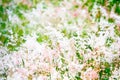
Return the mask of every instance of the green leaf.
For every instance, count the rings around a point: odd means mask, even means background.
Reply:
[[[61,58],[62,63],[65,63],[65,59],[63,58]]]
[[[69,19],[68,24],[72,24],[72,20],[70,20]]]
[[[4,9],[2,5],[0,5],[0,13],[3,13],[4,11]]]
[[[92,49],[91,45],[85,45],[86,47],[86,49],[91,49],[89,50],[93,51],[93,47]]]
[[[73,10],[75,10],[79,8],[79,5],[74,5],[73,8]]]
[[[92,59],[88,59],[87,63],[89,64],[93,62],[94,61],[93,57]]]
[[[109,78],[103,78],[103,80],[109,80]]]
[[[22,65],[24,68],[25,64],[25,63],[23,59],[22,60]]]
[[[99,73],[100,80],[101,80],[103,74],[103,70],[102,69]]]
[[[80,36],[83,38],[87,38],[88,36],[87,32],[86,31],[82,31],[82,34]]]
[[[81,76],[81,73],[79,71],[75,77],[75,80],[82,80],[80,76]]]
[[[5,30],[6,24],[5,22],[1,22],[0,25],[0,30],[1,32],[4,28]]]
[[[41,36],[40,35],[37,39],[37,40],[39,43],[43,42],[43,40]]]
[[[110,18],[109,17],[108,22],[113,23],[116,21],[112,18]]]
[[[23,34],[23,30],[21,28],[18,33],[19,36],[22,36]]]
[[[83,60],[83,56],[79,54],[81,53],[77,52],[76,51],[76,55],[79,60]]]
[[[105,71],[106,75],[111,76],[111,70],[108,66],[106,69],[105,67],[104,73]]]
[[[7,4],[11,2],[11,0],[2,0],[3,3],[7,3]]]
[[[115,13],[118,13],[116,14],[120,15],[120,4],[116,4]]]
[[[67,30],[64,28],[62,31],[63,34],[66,35],[67,35]]]
[[[110,47],[111,45],[114,41],[114,39],[110,37],[109,37],[106,39],[105,46]]]
[[[119,26],[115,26],[114,29],[114,33],[118,36],[120,37],[120,27]]]
[[[3,36],[3,33],[0,37],[0,41],[5,45],[7,44],[9,40],[9,36],[5,34]]]
[[[77,37],[79,35],[75,32],[74,31],[73,36]]]
[[[56,0],[58,1],[54,0],[50,0],[51,3],[55,6],[59,6],[62,0]]]
[[[38,41],[40,43],[44,41],[48,41],[49,39],[50,38],[46,35],[38,34],[37,42]]]

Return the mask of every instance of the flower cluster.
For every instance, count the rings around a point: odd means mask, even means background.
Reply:
[[[0,78],[3,80],[5,79],[10,80],[115,80],[113,79],[118,80],[120,79],[120,26],[119,24],[120,20],[120,16],[116,15],[114,12],[112,12],[108,14],[106,9],[102,6],[94,5],[92,12],[89,12],[87,7],[83,7],[83,3],[82,1],[78,1],[70,0],[69,2],[66,0],[62,1],[58,7],[57,5],[57,7],[50,2],[46,0],[45,1],[43,0],[43,1],[39,3],[36,7],[31,10],[25,11],[21,11],[25,18],[28,22],[24,27],[28,27],[31,31],[31,33],[30,34],[25,36],[24,39],[27,41],[21,45],[19,50],[17,51],[8,52],[6,48],[4,47],[0,47]],[[10,13],[9,18],[10,19],[12,24],[20,24],[21,26],[21,22],[19,19],[16,14],[11,14]]]

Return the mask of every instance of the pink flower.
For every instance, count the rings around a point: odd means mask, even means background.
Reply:
[[[120,22],[117,23],[118,29],[120,32]]]
[[[23,76],[27,76],[28,74],[27,73],[28,71],[24,68],[18,68],[16,71]]]
[[[37,71],[37,66],[35,64],[31,64],[29,67],[29,73],[33,74],[35,71],[36,69]]]
[[[13,59],[14,65],[19,65],[20,64],[21,54],[20,54],[16,53],[18,54],[13,54]]]
[[[45,76],[40,76],[36,79],[39,80],[47,80],[47,77]]]
[[[30,8],[32,5],[29,0],[22,0],[22,3],[29,6]]]
[[[92,80],[97,79],[98,79],[98,75],[96,71],[92,70],[91,70],[87,72],[85,76],[89,79],[94,79]]]
[[[55,8],[55,12],[58,13],[61,9],[62,8],[59,7]]]
[[[79,12],[75,11],[73,14],[74,17],[78,17],[79,16]]]
[[[51,68],[51,66],[47,63],[40,63],[39,66],[40,64],[39,68],[41,71],[50,72]]]

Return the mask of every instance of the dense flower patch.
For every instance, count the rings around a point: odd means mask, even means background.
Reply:
[[[119,7],[117,10],[113,8],[107,11],[105,4],[99,2],[99,4],[95,3],[91,3],[91,0],[85,1],[87,2],[76,0],[77,1],[71,0],[67,1],[67,0],[62,1],[62,0],[55,1],[49,0],[45,0],[38,2],[34,2],[35,0],[32,2],[25,0],[17,1],[19,2],[15,1],[17,2],[13,1],[8,5],[15,5],[9,8],[1,6],[0,5],[0,9],[7,11],[2,11],[5,16],[6,14],[8,19],[1,18],[0,42],[0,79],[3,80],[61,80],[120,80],[120,24]],[[116,3],[118,7],[118,2],[116,2]],[[109,3],[110,8],[111,7]]]

